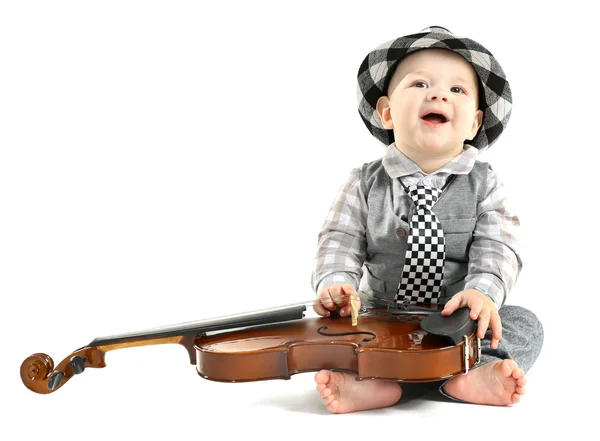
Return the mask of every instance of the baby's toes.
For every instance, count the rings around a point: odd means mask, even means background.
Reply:
[[[322,401],[323,401],[325,405],[330,405],[335,399],[334,395],[330,394],[327,396],[322,397]]]
[[[526,390],[526,387],[524,386],[518,386],[515,388],[515,392],[521,395],[524,395]]]
[[[322,398],[325,398],[333,395],[332,390],[326,387],[326,386],[320,389],[319,392]]]
[[[512,377],[515,379],[519,379],[523,377],[524,377],[525,373],[523,369],[521,368],[516,368],[512,373]]]
[[[525,386],[527,382],[525,376],[523,376],[516,379],[516,385],[519,386]]]
[[[513,393],[511,397],[511,400],[512,404],[515,404],[519,402],[521,398],[521,395],[518,393]]]
[[[340,402],[332,396],[329,397],[329,399],[325,399],[323,400],[328,410],[332,413],[338,413],[338,411],[340,407]]]
[[[519,369],[518,366],[514,360],[508,359],[504,359],[500,365],[502,376],[507,377],[513,376],[514,377]]]

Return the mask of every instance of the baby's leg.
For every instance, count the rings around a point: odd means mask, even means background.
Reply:
[[[400,385],[395,382],[379,380],[367,380],[357,381],[355,374],[348,373],[334,372],[327,370],[321,370],[315,376],[315,380],[317,384],[317,389],[329,411],[333,413],[348,413],[357,411],[387,407],[396,403],[402,397],[402,391]]]
[[[543,328],[536,316],[525,308],[505,304],[499,311],[503,327],[503,336],[497,349],[493,350],[490,346],[491,333],[489,329],[482,343],[482,366],[472,370],[466,375],[458,375],[443,385],[443,392],[453,398],[475,404],[498,405],[509,405],[519,402],[525,391],[525,373],[533,364],[540,352],[543,341]]]

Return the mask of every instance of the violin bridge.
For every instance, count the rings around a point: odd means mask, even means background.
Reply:
[[[351,296],[350,300],[351,312],[352,322],[352,326],[357,326],[358,322],[359,304],[359,302],[357,296]]]

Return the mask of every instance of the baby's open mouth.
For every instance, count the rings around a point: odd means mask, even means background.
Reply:
[[[429,113],[423,116],[422,115],[422,119],[429,122],[438,124],[447,122],[447,118],[443,115],[438,113]]]

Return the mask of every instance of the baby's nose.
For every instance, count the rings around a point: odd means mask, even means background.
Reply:
[[[440,90],[435,90],[437,91],[432,90],[428,95],[428,99],[432,101],[442,101],[447,102],[448,98],[447,94]]]

